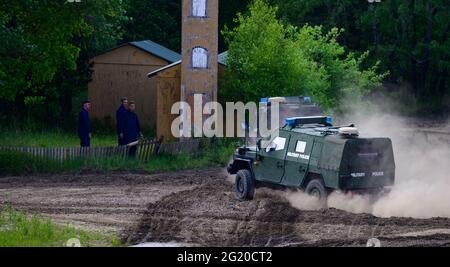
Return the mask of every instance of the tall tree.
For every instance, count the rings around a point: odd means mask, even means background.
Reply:
[[[54,79],[48,86],[58,93],[55,99],[55,103],[59,103],[56,107],[55,113],[57,118],[66,125],[72,125],[78,109],[74,109],[72,105],[74,97],[87,92],[87,85],[91,77],[92,72],[90,60],[95,56],[118,45],[124,33],[123,24],[129,19],[125,16],[126,8],[125,2],[121,0],[102,0],[98,1],[86,1],[80,7],[82,10],[82,16],[89,28],[87,34],[76,36],[70,40],[73,44],[80,49],[79,57],[76,62],[76,70],[72,70],[65,68],[60,68]]]
[[[377,65],[364,70],[361,66],[367,55],[357,56],[352,53],[347,53],[344,47],[339,44],[337,40],[341,31],[335,27],[327,32],[320,27],[305,26],[300,29],[281,22],[277,17],[277,8],[269,6],[265,0],[254,0],[247,15],[239,15],[236,21],[238,25],[235,29],[225,29],[224,34],[229,45],[229,52],[227,62],[227,79],[220,93],[225,100],[240,101],[258,101],[260,97],[291,95],[311,95],[325,108],[333,108],[338,106],[342,98],[352,97],[357,99],[372,89],[378,87],[384,75],[378,75],[376,71]]]
[[[406,86],[414,97],[418,98],[425,110],[437,109],[447,106],[450,110],[450,40],[450,17],[448,13],[450,9],[450,2],[445,0],[413,0],[409,1],[395,0],[384,0],[380,2],[356,1],[300,0],[270,0],[270,2],[279,5],[281,17],[287,22],[300,26],[307,24],[322,25],[327,29],[337,27],[345,29],[339,40],[350,49],[362,52],[366,50],[370,50],[369,62],[381,61],[380,69],[390,72],[389,81]]]
[[[251,0],[224,0],[226,1],[221,0],[219,3],[219,29],[222,30],[226,26],[229,28],[233,28],[237,26],[237,24],[234,19],[235,19],[238,13],[245,13],[248,9],[249,4],[251,3]],[[224,51],[228,50],[228,46],[223,36],[221,34],[219,37],[219,50]]]
[[[32,95],[43,89],[42,85],[52,80],[58,69],[64,67],[75,70],[75,62],[79,54],[80,49],[71,43],[73,36],[84,34],[88,32],[88,28],[82,17],[78,7],[67,4],[62,1],[34,1],[30,0],[18,1],[11,1],[1,0],[0,5],[0,36],[2,43],[0,50],[0,78],[3,82],[0,92],[0,98],[10,101]]]
[[[85,89],[88,78],[88,63],[89,57],[101,50],[115,45],[117,39],[121,37],[120,23],[123,18],[124,7],[121,0],[113,0],[70,2],[63,0],[52,1],[48,0],[38,1],[30,0],[12,1],[0,0],[0,36],[3,44],[0,48],[0,100],[5,105],[9,105],[19,111],[29,111],[30,115],[55,116],[49,118],[54,119],[67,116],[69,114],[61,114],[62,110],[69,111],[73,91]]]
[[[130,19],[125,25],[124,42],[136,41],[149,39],[165,46],[175,51],[179,52],[181,45],[181,0],[154,0],[150,1],[144,0],[127,0],[128,6],[127,15]]]

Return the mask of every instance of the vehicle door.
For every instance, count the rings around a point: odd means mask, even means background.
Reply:
[[[259,160],[254,168],[255,174],[258,180],[270,182],[275,183],[280,183],[284,173],[285,161],[287,148],[289,144],[290,137],[289,133],[280,131],[280,134],[272,140],[266,148],[261,148],[261,151],[259,153]]]
[[[300,186],[307,173],[310,161],[312,148],[314,144],[314,137],[304,134],[296,134],[291,137],[288,149],[286,159],[286,163],[285,170],[283,178],[283,184],[289,186],[293,186],[297,187]]]

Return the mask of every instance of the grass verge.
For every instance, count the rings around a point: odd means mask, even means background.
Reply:
[[[226,166],[231,157],[234,146],[230,142],[207,148],[202,148],[199,153],[189,154],[165,155],[159,155],[152,157],[149,161],[145,162],[133,159],[120,157],[79,159],[72,160],[68,160],[61,162],[50,160],[44,160],[36,158],[30,155],[12,152],[0,152],[0,176],[13,175],[30,175],[43,173],[47,174],[51,174],[67,172],[71,173],[88,172],[95,172],[128,171],[163,172],[190,169],[213,167],[221,167]]]
[[[76,131],[70,132],[57,129],[49,130],[39,130],[35,131],[18,129],[3,129],[0,132],[0,147],[77,147],[80,145],[80,141],[77,135]],[[104,133],[98,134],[94,134],[92,140],[91,139],[92,146],[112,146],[117,144],[117,138],[115,134],[108,134]]]
[[[0,210],[0,247],[66,247],[69,240],[79,240],[81,246],[86,247],[113,247],[120,246],[120,241],[114,237],[97,232],[90,232],[76,229],[70,225],[65,226],[59,225],[48,219],[35,215],[30,216],[22,212],[15,211],[10,207],[5,207]]]

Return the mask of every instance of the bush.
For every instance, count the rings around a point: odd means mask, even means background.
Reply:
[[[5,175],[19,175],[28,172],[33,172],[35,168],[34,161],[33,157],[26,155],[18,153],[0,152],[0,174]]]
[[[379,86],[384,76],[376,73],[377,64],[363,71],[360,66],[367,56],[367,52],[360,56],[345,51],[344,47],[337,42],[341,30],[335,28],[328,32],[324,32],[321,26],[312,27],[307,25],[299,29],[290,25],[286,25],[277,19],[277,8],[269,6],[265,0],[256,0],[251,4],[248,15],[239,14],[236,20],[238,26],[232,30],[225,28],[223,33],[229,46],[227,62],[227,77],[220,92],[223,100],[230,101],[259,101],[261,97],[284,96],[309,95],[324,108],[334,108],[340,104],[341,99],[349,97],[359,99],[370,90]]]

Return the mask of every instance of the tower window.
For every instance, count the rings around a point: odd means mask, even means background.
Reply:
[[[204,69],[208,68],[208,51],[204,48],[201,47],[197,47],[193,49],[192,56],[192,64],[193,68],[200,68]]]
[[[192,15],[195,17],[206,17],[207,4],[206,0],[192,0]]]

